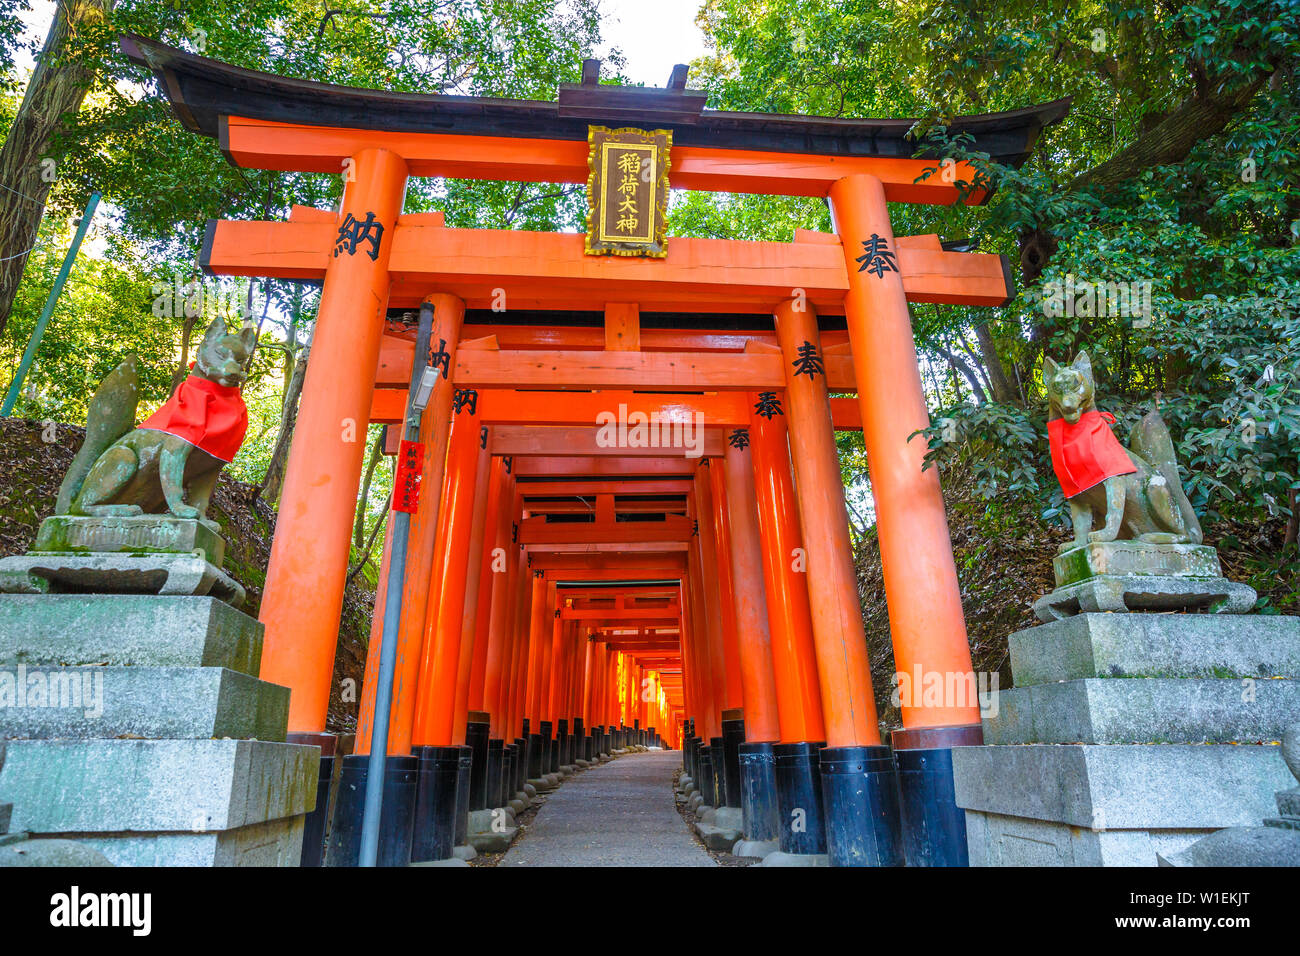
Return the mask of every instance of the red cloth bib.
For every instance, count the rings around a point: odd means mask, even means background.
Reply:
[[[180,385],[172,396],[138,427],[166,432],[182,439],[225,462],[232,461],[243,441],[248,425],[247,410],[238,386],[225,386],[191,373]]]
[[[1114,476],[1133,473],[1138,470],[1108,426],[1114,422],[1114,416],[1093,409],[1082,414],[1078,422],[1072,425],[1060,418],[1048,421],[1047,426],[1053,468],[1066,498],[1072,497]]]

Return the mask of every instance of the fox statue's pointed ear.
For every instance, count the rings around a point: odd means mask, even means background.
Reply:
[[[1089,356],[1085,351],[1080,351],[1071,366],[1087,378],[1091,378],[1092,374],[1092,368]]]
[[[245,326],[239,330],[238,335],[246,350],[250,354],[253,352],[257,344],[257,331],[255,327],[251,326]]]
[[[207,328],[204,334],[203,342],[203,346],[207,347],[215,345],[228,331],[223,318],[218,314]]]
[[[1058,364],[1049,356],[1044,356],[1043,367],[1043,377],[1046,382],[1054,377],[1058,370]]]

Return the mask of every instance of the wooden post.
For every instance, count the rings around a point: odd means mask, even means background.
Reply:
[[[830,204],[844,251],[850,287],[844,302],[873,494],[896,669],[901,675],[942,675],[945,686],[975,686],[969,679],[972,667],[959,589],[937,469],[921,470],[927,446],[923,436],[910,437],[929,423],[901,273],[880,250],[892,253],[896,246],[880,178],[862,173],[841,179],[831,187]],[[919,686],[901,705],[904,729],[973,725],[979,722],[977,701],[922,705]]]
[[[816,316],[809,305],[801,310],[797,301],[788,299],[776,309],[776,327],[784,358],[787,380],[788,424],[807,559],[807,580],[827,743],[831,747],[880,745],[880,740],[843,493]]]
[[[511,541],[511,506],[514,496],[514,480],[504,459],[496,458],[493,462],[495,504],[489,502],[490,547],[486,548],[481,567],[484,581],[480,586],[489,592],[489,609],[485,620],[480,620],[480,626],[486,624],[488,649],[485,665],[483,708],[490,714],[492,739],[509,739],[509,680],[513,633],[508,623],[516,581],[517,561],[512,560],[514,547]]]
[[[754,413],[750,428],[758,520],[782,743],[813,742],[825,740],[822,703],[808,594],[806,557],[791,474],[784,406],[778,411],[754,401],[772,415]]]
[[[463,405],[454,416],[437,536],[437,547],[433,570],[433,600],[430,604],[417,680],[417,702],[413,716],[413,742],[420,745],[448,746],[452,744],[452,717],[456,699],[467,570],[467,558],[474,517],[474,499],[479,461],[479,421],[473,408]]]
[[[510,739],[521,738],[523,731],[523,721],[527,715],[527,687],[529,662],[531,606],[531,579],[527,562],[527,555],[523,548],[514,545],[513,559],[514,571],[510,611],[507,621],[512,637],[511,669],[509,675],[509,691],[507,695],[509,710],[507,734]],[[513,530],[518,512],[512,512],[511,521]]]
[[[691,626],[689,637],[690,649],[694,672],[693,682],[695,711],[692,715],[697,721],[697,736],[707,739],[720,734],[720,701],[715,697],[717,685],[713,678],[710,645],[708,605],[705,601],[699,529],[704,523],[700,518],[701,511],[697,495],[688,498],[688,515],[694,519],[696,530],[689,547],[687,581],[690,596]],[[700,484],[697,476],[696,487]]]
[[[726,501],[728,506],[731,544],[729,549],[734,587],[733,591],[738,634],[738,652],[743,688],[745,735],[747,741],[780,741],[780,729],[767,606],[755,501],[755,482],[748,449],[748,432],[741,432],[742,437],[733,434],[725,451],[723,466],[726,482]]]
[[[532,576],[529,623],[527,705],[527,714],[532,734],[539,733],[540,724],[543,719],[543,671],[542,650],[543,642],[549,647],[549,623],[547,612],[547,583],[541,570],[533,570]]]
[[[463,745],[466,741],[468,711],[475,682],[473,673],[477,667],[479,688],[486,663],[486,640],[480,646],[476,641],[482,561],[492,457],[488,448],[489,431],[486,426],[479,426],[478,444],[470,535],[466,553],[466,573],[459,641],[459,656],[455,698],[452,710],[452,745]],[[475,709],[481,709],[481,688],[478,705]]]
[[[471,567],[471,577],[467,585],[466,612],[466,626],[473,629],[474,654],[469,687],[468,710],[487,711],[488,657],[491,650],[491,611],[493,600],[492,550],[496,543],[500,522],[501,492],[509,477],[506,473],[501,457],[492,457],[487,468],[487,490],[483,500],[483,523],[476,571]],[[470,589],[476,592],[474,600],[470,601]],[[476,494],[476,525],[478,521],[477,511],[479,499]],[[485,436],[490,438],[490,428]]]
[[[410,752],[421,656],[431,609],[430,594],[437,588],[434,567],[443,482],[451,424],[451,413],[454,388],[449,377],[440,374],[421,422],[420,439],[424,446],[420,499],[411,523],[403,596],[389,734],[389,753],[405,754]],[[372,632],[355,753],[368,753],[376,681],[371,679],[370,657],[377,663],[382,646],[383,599],[377,594]],[[447,341],[448,368],[456,355],[464,311],[464,302],[456,297],[438,294],[428,298],[434,309],[432,343]]]
[[[259,617],[267,629],[259,677],[291,688],[288,727],[290,733],[313,733],[325,730],[357,492],[366,446],[366,433],[389,287],[388,265],[395,225],[404,197],[408,169],[402,157],[383,149],[365,148],[352,157],[355,180],[346,186],[337,225],[368,221],[382,228],[371,255],[368,241],[337,248],[329,258],[292,447],[289,457]]]
[[[714,566],[716,574],[725,675],[726,703],[724,709],[742,708],[745,701],[739,648],[737,610],[733,577],[732,548],[725,468],[722,461],[714,460],[707,470],[712,517]]]
[[[705,464],[696,472],[694,484],[699,516],[697,543],[700,574],[701,605],[704,615],[706,642],[704,646],[712,682],[714,713],[711,718],[711,725],[717,729],[711,736],[721,736],[721,711],[742,704],[741,700],[730,701],[727,691],[725,651],[718,583],[716,550],[713,532],[713,507],[710,482]]]

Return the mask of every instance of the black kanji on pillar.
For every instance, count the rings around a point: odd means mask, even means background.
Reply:
[[[744,428],[737,428],[729,435],[728,442],[730,446],[739,450],[745,450],[750,444],[748,429]]]
[[[858,272],[867,271],[881,277],[887,271],[899,271],[895,262],[895,254],[888,249],[887,241],[873,232],[871,239],[862,241],[865,251],[864,255],[857,257],[855,261],[861,263]]]
[[[811,378],[818,374],[825,375],[824,363],[818,353],[815,345],[807,340],[798,347],[796,360],[791,363],[795,369],[794,376],[807,375]]]
[[[372,260],[377,260],[384,229],[383,224],[377,221],[373,212],[367,212],[365,221],[358,221],[350,212],[339,227],[334,252],[334,258],[346,251],[350,255],[354,255],[358,245],[364,242],[371,247],[366,251]]]
[[[438,350],[430,355],[430,365],[441,370],[443,378],[450,378],[449,367],[450,354],[446,349],[446,339],[440,339]]]
[[[477,391],[473,389],[458,389],[454,392],[452,405],[454,413],[459,414],[463,409],[468,408],[471,415],[477,413]]]
[[[756,414],[770,421],[775,415],[784,415],[783,407],[776,393],[771,391],[759,392],[758,400],[755,405],[754,410]]]

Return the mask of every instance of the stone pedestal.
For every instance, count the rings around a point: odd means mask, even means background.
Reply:
[[[244,588],[222,570],[226,543],[210,526],[196,519],[184,519],[162,514],[127,517],[96,517],[56,515],[42,521],[33,550],[24,555],[0,559],[0,592],[23,594],[56,593],[93,593],[170,595],[212,595],[238,608],[246,598]]]
[[[213,597],[124,594],[54,594],[0,595],[0,804],[13,804],[8,829],[39,839],[57,837],[86,845],[117,865],[299,866],[304,817],[316,802],[320,748],[285,743],[289,690],[258,679],[263,625]]]
[[[1300,618],[1197,614],[1080,614],[1011,635],[1009,642],[1015,688],[999,693],[996,714],[983,721],[985,746],[953,748],[956,803],[966,811],[970,865],[1152,866],[1217,829],[1255,825],[1273,809],[1273,794],[1291,781],[1277,742],[1300,712]]]
[[[1040,620],[1047,622],[1082,613],[1144,611],[1203,610],[1218,614],[1242,614],[1251,610],[1257,595],[1249,586],[1224,579],[1215,548],[1204,545],[1176,544],[1153,544],[1135,541],[1093,542],[1064,552],[1054,559],[1055,589],[1035,602],[1034,611]]]

